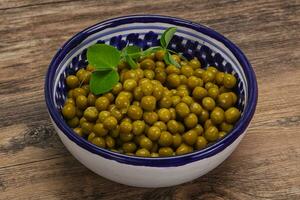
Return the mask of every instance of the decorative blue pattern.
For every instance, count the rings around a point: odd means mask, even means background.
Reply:
[[[132,16],[130,17],[118,18],[101,23],[85,30],[75,36],[65,44],[63,48],[59,51],[53,59],[48,71],[45,86],[45,92],[46,102],[51,116],[57,125],[69,138],[82,147],[92,152],[107,158],[134,165],[159,166],[176,166],[181,165],[211,156],[217,153],[233,142],[247,127],[254,113],[257,99],[257,86],[254,72],[246,58],[236,46],[219,34],[203,26],[179,19],[175,18],[160,16]],[[86,47],[72,54],[68,53],[79,45],[83,46],[93,41],[100,43],[108,43],[120,49],[129,44],[137,45],[145,49],[150,47],[159,45],[159,35],[151,28],[158,27],[152,25],[153,22],[158,22],[167,23],[171,26],[178,26],[178,32],[186,34],[188,38],[177,35],[171,40],[169,48],[182,54],[189,59],[195,56],[200,60],[203,66],[215,66],[222,71],[233,73],[236,77],[238,81],[238,85],[235,90],[239,95],[238,107],[243,113],[242,117],[236,127],[226,138],[203,150],[186,155],[166,158],[139,158],[131,157],[99,148],[89,143],[72,132],[62,119],[59,110],[62,106],[66,97],[66,92],[65,79],[67,75],[75,73],[78,69],[86,66]],[[108,34],[114,35],[107,39],[103,39],[100,33],[96,38],[85,40],[87,38],[107,28],[117,27],[124,24],[137,23],[144,23],[142,28],[130,27],[137,32],[128,34],[129,27],[115,29]],[[211,42],[208,38],[186,31],[187,28],[197,31],[223,43],[226,47],[230,49],[240,63],[242,68],[230,65],[235,62],[223,48]],[[62,64],[65,57],[71,57],[75,55],[68,63]],[[194,37],[197,36],[197,41],[191,40],[188,36]],[[165,30],[164,26],[157,28],[157,30]],[[245,104],[246,95],[247,95],[249,103]],[[245,86],[246,81],[248,86],[246,94]],[[55,88],[54,80],[58,80]],[[214,47],[217,51],[210,48],[209,46]],[[242,77],[237,74],[244,74]],[[52,96],[54,90],[54,98]],[[223,55],[226,55],[226,60]],[[150,31],[144,31],[151,29]]]
[[[227,63],[220,53],[215,52],[205,45],[201,45],[198,41],[192,41],[175,35],[170,42],[169,47],[170,49],[182,54],[189,59],[196,57],[200,60],[203,67],[205,68],[209,66],[215,66],[221,71],[232,73],[234,71],[230,63]],[[159,34],[150,31],[144,34],[130,34],[126,37],[120,35],[112,37],[107,43],[120,49],[129,44],[134,44],[142,48],[147,49],[147,48],[159,45]],[[71,62],[66,69],[65,73],[62,74],[59,83],[57,91],[58,95],[56,98],[57,109],[61,109],[64,103],[66,94],[65,79],[66,75],[75,74],[76,71],[81,68],[86,67],[86,49],[84,49],[80,55],[73,58]],[[244,94],[243,84],[240,78],[236,75],[238,86],[236,89],[237,94],[239,94],[239,100],[237,106],[243,114],[244,107],[245,93]],[[104,40],[98,40],[97,43],[104,43]],[[201,51],[197,51],[198,48]]]

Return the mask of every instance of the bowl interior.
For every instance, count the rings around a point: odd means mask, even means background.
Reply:
[[[67,90],[65,79],[68,75],[75,74],[78,69],[83,68],[87,66],[86,52],[88,47],[96,43],[105,43],[116,47],[121,50],[123,48],[128,45],[136,45],[144,49],[154,46],[158,46],[161,33],[168,27],[173,26],[167,24],[156,26],[149,26],[149,24],[144,24],[135,24],[131,29],[127,26],[123,28],[119,28],[117,27],[113,30],[107,33],[107,31],[101,31],[90,36],[71,51],[64,62],[62,62],[58,69],[56,76],[57,77],[54,88],[55,103],[58,110],[62,108],[66,98]],[[237,61],[236,61],[234,56],[227,50],[210,40],[209,36],[206,36],[198,33],[194,35],[192,30],[183,30],[179,28],[170,42],[169,49],[182,54],[185,58],[190,59],[197,57],[200,61],[203,68],[210,66],[215,66],[218,70],[234,74],[237,79],[237,86],[234,90],[238,96],[237,106],[243,115],[245,105],[247,96],[246,90],[246,81],[244,72]]]
[[[233,142],[237,137],[243,133],[249,124],[254,113],[257,99],[257,88],[255,75],[248,61],[241,51],[232,43],[226,38],[207,27],[184,20],[176,18],[162,16],[144,15],[134,16],[122,17],[102,22],[82,31],[69,40],[57,53],[50,64],[46,80],[45,91],[46,101],[50,115],[58,127],[72,140],[82,147],[108,158],[131,164],[155,166],[171,166],[180,165],[211,156],[221,151]],[[68,127],[59,111],[65,102],[67,90],[65,79],[68,75],[73,74],[79,69],[87,66],[86,52],[87,48],[96,43],[104,43],[109,44],[121,49],[127,45],[133,44],[146,49],[150,47],[159,45],[159,37],[166,28],[176,26],[177,30],[169,46],[170,49],[182,54],[189,59],[196,57],[201,61],[202,67],[213,66],[217,67],[220,71],[227,72],[234,74],[237,79],[237,86],[234,91],[238,94],[237,108],[242,112],[241,119],[237,122],[233,131],[224,138],[209,147],[202,150],[181,156],[158,158],[154,160],[150,158],[135,158],[96,147],[78,136],[72,133],[72,129]]]

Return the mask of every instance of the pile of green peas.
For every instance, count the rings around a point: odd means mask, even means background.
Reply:
[[[79,69],[75,75],[70,75],[65,79],[68,89],[67,98],[61,111],[64,118],[69,126],[73,129],[75,133],[97,146],[121,153],[144,157],[159,157],[181,155],[205,148],[230,132],[240,117],[240,111],[235,107],[238,97],[232,90],[236,85],[237,79],[231,74],[222,72],[211,65],[205,69],[201,68],[201,64],[197,58],[187,61],[174,54],[172,56],[176,62],[180,63],[181,69],[172,65],[168,65],[163,61],[164,51],[161,50],[139,60],[137,69],[130,69],[127,63],[121,62],[118,66],[120,81],[108,92],[102,95],[95,95],[89,91],[89,81],[94,68],[90,65],[83,69]]]

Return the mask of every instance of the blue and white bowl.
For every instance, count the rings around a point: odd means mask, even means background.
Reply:
[[[49,113],[54,126],[61,140],[74,157],[92,171],[108,179],[127,185],[142,187],[163,187],[175,185],[190,181],[203,175],[215,168],[227,158],[237,146],[245,134],[256,108],[258,92],[255,74],[248,60],[238,47],[220,34],[202,25],[178,18],[153,15],[135,15],[110,19],[90,27],[78,33],[64,44],[55,55],[49,67],[45,83],[45,97]],[[223,71],[232,73],[237,77],[238,85],[236,91],[239,95],[238,107],[242,113],[241,117],[231,132],[224,138],[205,149],[181,156],[158,158],[144,158],[124,155],[95,146],[74,133],[65,122],[60,112],[66,98],[66,89],[65,79],[67,75],[74,74],[76,70],[87,65],[86,54],[86,49],[96,43],[105,43],[115,46],[120,49],[129,44],[134,44],[144,48],[158,45],[160,35],[166,28],[175,26],[178,30],[175,37],[171,40],[170,47],[174,51],[183,53],[186,58],[197,57],[205,67],[212,65]]]

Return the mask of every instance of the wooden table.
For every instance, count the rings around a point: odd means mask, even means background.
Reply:
[[[151,200],[192,199],[239,199],[243,200],[272,199],[300,199],[300,1],[295,0],[283,1],[271,1],[267,0],[255,1],[242,0],[200,1],[192,0],[187,3],[180,0],[143,1],[103,1],[93,0],[89,1],[69,0],[0,0],[0,167],[0,199],[65,199],[147,199]],[[208,174],[192,182],[175,187],[156,189],[133,188],[115,183],[98,176],[87,169],[70,155],[59,140],[50,122],[44,101],[43,88],[46,70],[54,53],[69,37],[86,27],[108,18],[137,13],[149,13],[176,16],[204,24],[220,32],[237,44],[245,52],[255,69],[259,86],[259,98],[256,113],[247,134],[235,152],[220,166]]]

